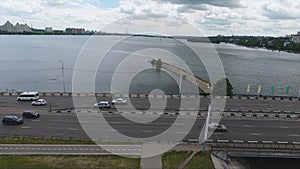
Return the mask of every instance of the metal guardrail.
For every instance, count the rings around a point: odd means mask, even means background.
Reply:
[[[247,95],[241,95],[225,96],[221,96],[201,95],[191,95],[187,94],[177,95],[158,95],[138,94],[122,94],[114,93],[116,94],[106,93],[80,93],[64,92],[66,93],[60,92],[39,92],[41,96],[69,96],[98,97],[120,97],[141,98],[160,98],[164,97],[169,98],[175,98],[173,99],[180,98],[191,98],[196,97],[210,99],[212,98],[217,99],[223,98],[227,99],[244,100],[248,99],[251,100],[266,100],[273,101],[271,100],[278,101],[300,101],[300,99],[297,98],[299,97],[289,96],[267,96]],[[20,92],[0,92],[0,96],[17,96],[22,93]]]
[[[283,142],[277,141],[279,142],[267,141],[235,141],[231,142],[225,142],[209,143],[209,145],[212,151],[221,151],[226,152],[227,155],[232,156],[248,156],[259,157],[257,156],[266,157],[272,157],[276,156],[294,158],[300,158],[300,142]]]

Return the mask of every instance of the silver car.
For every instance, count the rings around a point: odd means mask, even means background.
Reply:
[[[94,107],[103,108],[110,108],[110,105],[108,101],[102,101],[98,103],[96,103],[95,102]]]
[[[116,105],[119,104],[127,104],[127,100],[122,98],[119,98],[112,100],[112,104]]]
[[[47,103],[48,102],[44,99],[39,99],[37,100],[32,102],[31,104],[34,106],[45,106]]]

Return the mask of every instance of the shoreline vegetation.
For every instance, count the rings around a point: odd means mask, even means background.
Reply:
[[[278,51],[280,52],[282,51],[292,53],[300,54],[300,43],[296,43],[292,41],[291,41],[290,37],[277,37],[257,36],[226,36],[218,35],[220,36],[202,37],[185,37],[186,40],[190,42],[211,43],[218,44],[223,43],[232,44],[245,47],[254,48],[260,48],[274,51]]]
[[[290,37],[279,37],[257,36],[224,36],[222,35],[205,37],[189,36],[173,36],[175,37],[169,36],[150,35],[144,34],[133,34],[117,33],[95,32],[86,32],[81,34],[67,33],[62,31],[52,32],[44,32],[40,31],[36,32],[12,32],[0,31],[0,35],[74,35],[78,36],[87,35],[91,36],[92,35],[107,35],[130,36],[138,36],[149,37],[168,38],[172,38],[185,39],[189,42],[208,43],[218,44],[223,43],[232,44],[245,47],[254,48],[258,48],[281,52],[282,51],[292,53],[300,54],[300,43],[296,43],[292,41]]]

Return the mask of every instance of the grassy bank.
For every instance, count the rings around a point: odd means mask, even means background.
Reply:
[[[185,168],[186,169],[214,169],[213,163],[211,159],[210,152],[206,152],[204,155],[202,152],[200,152],[196,154],[187,165]]]
[[[162,161],[163,169],[177,169],[184,160],[192,154],[192,151],[172,151],[164,153],[162,157]]]
[[[82,168],[103,169],[140,169],[140,159],[136,158],[129,158],[118,156],[110,155],[108,156],[0,156],[0,168],[3,169],[42,169],[73,169]]]

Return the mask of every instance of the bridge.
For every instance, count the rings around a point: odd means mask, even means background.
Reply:
[[[151,63],[151,64],[155,65],[159,68],[162,68],[166,70],[176,74],[179,76],[180,76],[180,87],[181,89],[181,84],[183,79],[187,80],[191,82],[195,85],[199,87],[203,92],[207,94],[211,93],[212,89],[212,84],[209,82],[203,79],[198,76],[191,73],[187,71],[170,64],[162,61],[159,59],[157,60],[153,59]]]

